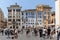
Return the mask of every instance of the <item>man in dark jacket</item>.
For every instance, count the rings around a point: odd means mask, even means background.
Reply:
[[[50,33],[51,31],[50,27],[48,27],[47,32],[48,39],[50,37]]]
[[[60,34],[60,30],[58,30],[57,33],[57,40],[59,40]]]
[[[42,37],[42,33],[43,31],[40,27],[39,32],[40,37]]]

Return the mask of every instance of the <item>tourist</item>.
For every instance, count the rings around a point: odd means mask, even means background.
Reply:
[[[6,30],[7,32],[8,38],[10,38],[10,29]]]
[[[26,35],[28,35],[30,31],[30,29],[28,28],[26,28]]]
[[[50,38],[50,34],[51,30],[50,27],[48,27],[47,32],[47,38]]]
[[[18,37],[18,31],[19,30],[15,29],[15,33],[14,38],[17,39]]]
[[[41,38],[42,37],[42,33],[43,31],[41,27],[39,30],[39,34]]]
[[[39,35],[37,34],[37,30],[38,29],[34,28],[34,32],[35,36]]]
[[[54,32],[55,31],[51,30],[50,35],[50,39],[53,39]]]
[[[2,35],[4,35],[4,30],[2,29],[1,33],[2,31]]]
[[[44,39],[46,35],[46,30],[47,29],[43,28],[43,33],[42,31],[43,37]]]
[[[21,32],[23,33],[23,32],[25,28],[25,26],[22,26]]]
[[[57,30],[57,40],[59,40],[60,34],[60,30]]]

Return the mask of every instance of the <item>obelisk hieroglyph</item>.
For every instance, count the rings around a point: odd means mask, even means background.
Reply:
[[[55,25],[57,29],[60,25],[60,0],[55,0],[55,13],[56,25]]]

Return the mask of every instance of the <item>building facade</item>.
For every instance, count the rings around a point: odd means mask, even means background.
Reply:
[[[3,27],[4,15],[2,10],[1,9],[0,7],[0,28],[2,28]]]
[[[55,25],[57,29],[60,25],[60,0],[56,0],[55,3],[55,12],[56,16],[55,14],[56,21],[56,25]]]
[[[34,27],[48,27],[49,22],[50,24],[50,19],[51,7],[48,5],[37,5],[36,9],[30,9],[22,11],[22,26],[28,27],[26,26],[31,27],[29,26]]]
[[[2,23],[3,23],[3,27],[1,28],[7,28],[7,19],[5,17],[4,20]]]
[[[17,2],[15,5],[9,5],[11,6],[6,8],[8,8],[8,21],[7,26],[10,28],[20,28],[21,26],[21,21],[22,23],[21,18],[21,8],[18,4],[17,6]]]

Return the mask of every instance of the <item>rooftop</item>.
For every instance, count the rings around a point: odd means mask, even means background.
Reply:
[[[20,7],[21,8],[21,6],[19,6],[16,2],[15,5],[10,5],[10,7]]]
[[[52,9],[50,8],[53,8],[48,5],[47,5],[40,4],[36,6],[39,7],[48,8]]]
[[[26,11],[36,11],[36,9],[26,9],[28,10],[23,10]]]

